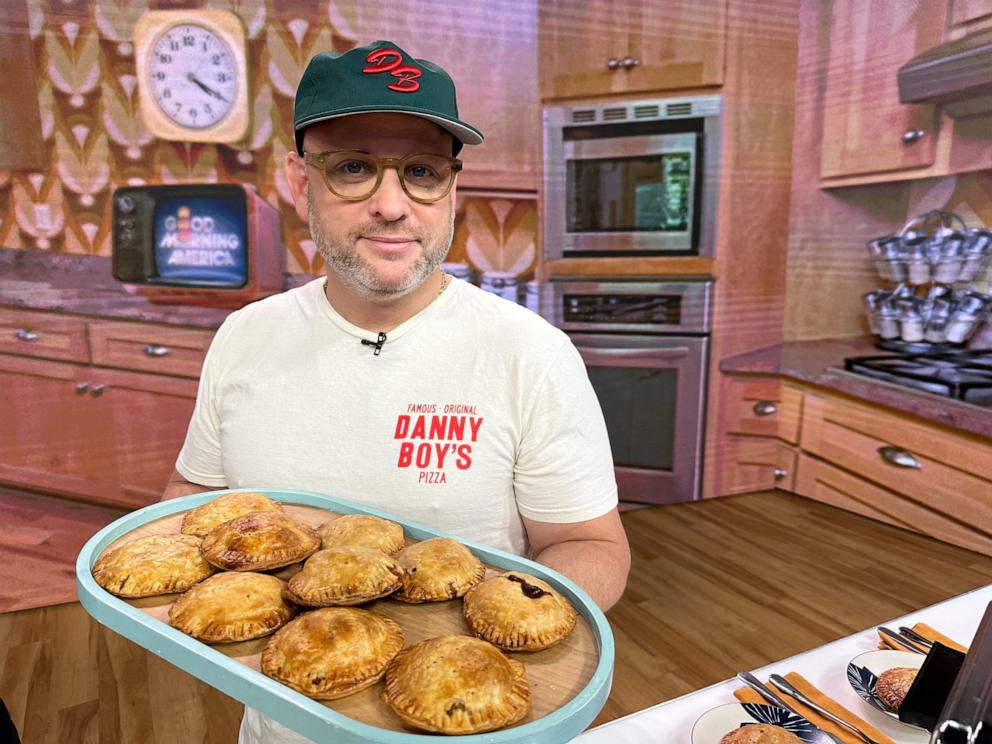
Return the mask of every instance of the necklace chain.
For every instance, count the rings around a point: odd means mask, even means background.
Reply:
[[[445,290],[447,286],[448,282],[448,276],[446,272],[442,271],[442,275],[440,288],[438,294],[439,297]]]

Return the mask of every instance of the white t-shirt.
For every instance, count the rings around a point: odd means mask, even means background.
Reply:
[[[278,488],[314,491],[363,504],[519,555],[527,551],[521,515],[537,521],[564,523],[595,519],[617,506],[617,491],[603,415],[579,354],[566,335],[529,310],[454,278],[444,293],[414,317],[389,332],[378,356],[360,340],[375,341],[378,335],[350,324],[333,309],[323,293],[323,278],[255,303],[231,314],[218,331],[206,357],[193,416],[176,468],[186,480],[207,486],[235,488]]]
[[[519,555],[526,552],[526,538],[520,515],[539,521],[565,523],[597,518],[617,506],[617,492],[608,438],[601,410],[579,354],[567,336],[530,311],[457,279],[423,311],[388,333],[378,356],[360,340],[376,341],[377,335],[350,324],[331,307],[324,294],[323,278],[255,303],[231,314],[218,331],[205,360],[193,417],[175,468],[187,481],[215,487],[297,489],[324,493],[363,504]],[[248,707],[241,727],[240,744],[295,744],[309,741]]]

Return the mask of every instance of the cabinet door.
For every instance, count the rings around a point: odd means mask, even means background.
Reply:
[[[728,435],[721,457],[724,464],[722,495],[746,493],[775,488],[792,491],[795,474],[796,450],[776,439],[750,436]]]
[[[834,0],[821,6],[830,9],[828,45],[823,119],[821,177],[826,178],[895,171],[930,166],[934,161],[938,119],[933,105],[906,105],[898,102],[897,69],[919,53],[943,41],[948,0],[929,0],[908,4],[901,0]]]
[[[724,77],[726,25],[726,0],[666,0],[662,2],[646,0],[634,6],[631,28],[631,56],[638,63],[629,70],[627,91],[650,91],[722,85]]]
[[[92,450],[106,444],[100,440],[105,434],[91,428],[91,401],[85,392],[77,392],[77,384],[84,383],[86,367],[58,362],[4,355],[0,354],[0,441],[0,481],[66,493],[93,494],[104,492],[114,483],[114,472],[105,459],[91,456]]]
[[[356,18],[356,33],[363,39],[390,39],[415,56],[431,60],[446,69],[456,82],[460,117],[480,129],[486,138],[482,145],[464,147],[459,156],[466,165],[459,178],[461,188],[519,189],[536,191],[541,171],[538,146],[541,129],[541,114],[537,88],[536,0],[516,0],[511,3],[453,3],[446,0],[395,0],[389,3],[372,3],[352,0],[348,13]]]
[[[632,54],[630,34],[632,0],[592,0],[588,2],[576,3],[569,0],[541,0],[538,9],[539,51],[542,97],[546,99],[577,97],[588,97],[627,91],[631,71],[620,66],[620,61]]]

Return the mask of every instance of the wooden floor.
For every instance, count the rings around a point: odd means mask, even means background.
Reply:
[[[893,617],[992,582],[992,559],[788,494],[769,492],[623,513],[634,556],[631,578],[625,598],[609,613],[618,646],[613,691],[597,723],[618,717],[829,641]],[[93,622],[77,603],[0,615],[0,691],[25,744],[234,743],[242,706]]]

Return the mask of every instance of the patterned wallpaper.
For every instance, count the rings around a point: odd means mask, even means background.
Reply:
[[[238,182],[253,184],[264,198],[281,211],[289,272],[322,274],[324,267],[305,226],[295,215],[281,166],[293,145],[292,114],[295,88],[309,58],[318,51],[345,49],[371,39],[359,39],[335,0],[206,0],[183,5],[233,10],[243,19],[248,36],[252,128],[245,140],[233,146],[163,141],[153,137],[145,128],[139,112],[132,29],[145,10],[176,7],[184,3],[149,0],[27,0],[30,36],[47,167],[40,171],[0,171],[0,246],[110,256],[111,194],[116,186],[147,183]],[[455,238],[448,261],[468,262],[476,271],[504,271],[531,278],[536,261],[537,195],[462,193],[458,195]]]

